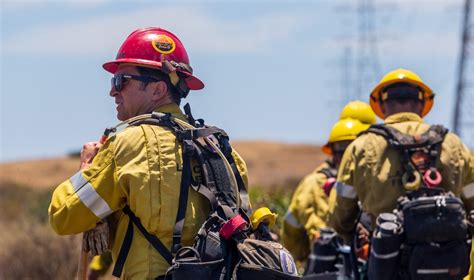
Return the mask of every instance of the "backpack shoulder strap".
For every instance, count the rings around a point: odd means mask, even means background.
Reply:
[[[433,146],[439,144],[443,141],[445,136],[448,132],[448,129],[441,125],[431,125],[425,133],[417,135],[413,135],[405,134],[401,132],[395,128],[382,124],[375,124],[370,127],[365,131],[361,132],[360,135],[367,133],[373,133],[381,136],[385,138],[390,145],[396,148],[416,148],[426,146]]]
[[[319,173],[324,174],[326,177],[327,178],[325,182],[322,186],[322,188],[325,194],[328,196],[330,195],[330,192],[334,185],[336,181],[337,175],[337,170],[333,168],[329,168],[327,167],[319,170],[316,172]]]
[[[394,128],[383,124],[375,124],[373,125],[372,125],[366,130],[360,133],[359,135],[370,133],[372,133],[381,136],[386,139],[387,143],[391,146],[397,148],[404,145],[405,143],[409,142],[408,138],[411,136],[407,135],[406,135]]]
[[[323,174],[328,178],[333,178],[337,177],[337,172],[336,170],[332,168],[326,168],[328,167],[324,168],[323,168],[317,171],[318,173],[322,173]]]

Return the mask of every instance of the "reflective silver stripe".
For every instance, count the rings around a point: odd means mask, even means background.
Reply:
[[[99,195],[93,187],[83,176],[81,170],[74,175],[70,179],[71,184],[72,184],[75,192],[81,200],[85,206],[89,208],[97,217],[102,218],[106,217],[112,213],[112,211],[105,200]]]
[[[380,254],[376,253],[374,249],[372,247],[371,250],[371,254],[375,257],[381,259],[388,259],[393,258],[399,255],[399,251],[396,251],[392,253],[384,254]]]
[[[320,255],[315,255],[311,254],[309,257],[309,258],[314,260],[315,259],[316,259],[324,261],[333,261],[337,259],[337,255],[326,256]]]
[[[285,214],[285,216],[284,220],[290,225],[296,228],[301,228],[304,226],[299,223],[294,215],[289,211]]]
[[[336,187],[337,195],[346,198],[353,199],[357,198],[357,194],[353,186],[347,185],[341,182],[336,182]]]
[[[444,274],[449,273],[449,269],[417,269],[417,274]]]
[[[474,182],[463,187],[462,192],[465,198],[469,199],[473,197],[474,197]]]

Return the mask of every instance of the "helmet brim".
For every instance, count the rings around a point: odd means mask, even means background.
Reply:
[[[325,153],[327,155],[332,155],[332,150],[329,142],[327,143],[321,148],[324,154]]]
[[[402,82],[412,84],[421,88],[423,92],[424,106],[422,112],[421,117],[424,117],[431,109],[433,105],[434,94],[431,88],[425,84],[421,82],[412,79],[406,78],[399,80],[392,80],[380,83],[373,89],[370,95],[370,105],[375,114],[382,119],[386,119],[383,113],[379,102],[380,98],[380,94],[383,89],[389,85]]]
[[[103,69],[113,74],[118,70],[120,64],[125,64],[123,63],[132,64],[153,68],[160,69],[162,68],[162,63],[148,60],[138,59],[125,58],[123,59],[119,59],[112,61],[104,63],[103,65]],[[204,88],[204,83],[197,77],[190,73],[185,71],[177,70],[178,71],[185,76],[184,81],[185,79],[186,84],[190,90],[200,90]]]

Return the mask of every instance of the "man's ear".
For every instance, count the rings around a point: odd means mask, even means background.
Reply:
[[[151,84],[153,92],[152,99],[154,101],[162,100],[163,98],[167,96],[168,92],[168,88],[167,84],[163,81],[161,81]]]

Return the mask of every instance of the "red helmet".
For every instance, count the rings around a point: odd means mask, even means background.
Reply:
[[[179,38],[169,31],[156,27],[138,29],[130,34],[120,48],[114,61],[107,62],[102,66],[105,70],[114,74],[117,70],[120,63],[129,63],[147,67],[162,69],[168,74],[170,67],[178,72],[180,77],[184,79],[185,83],[190,90],[198,90],[204,87],[203,82],[192,74],[192,69],[189,65],[189,59],[186,51]],[[164,68],[163,63],[166,64]]]

